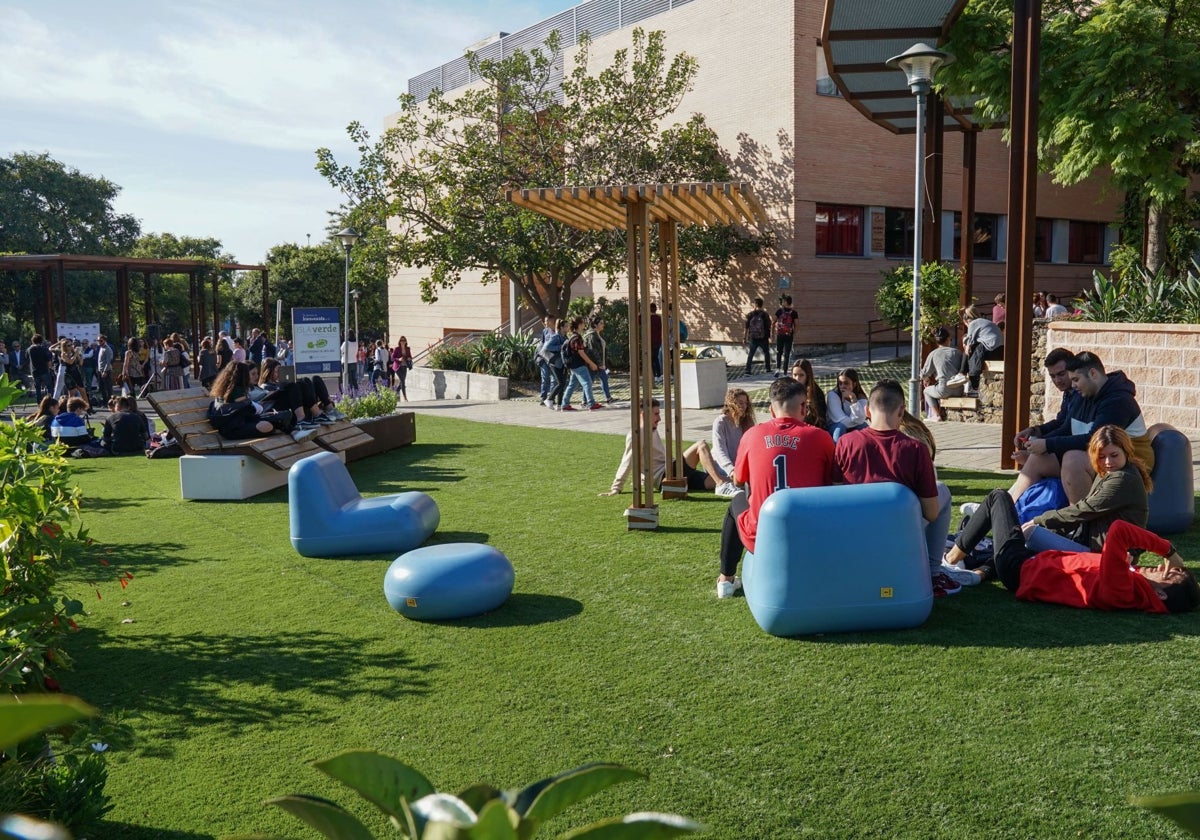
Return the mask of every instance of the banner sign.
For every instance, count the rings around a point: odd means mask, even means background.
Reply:
[[[323,308],[292,308],[292,325],[293,347],[296,375],[306,375],[336,373],[340,371],[340,330],[339,309],[335,307]]]
[[[58,339],[67,338],[80,341],[86,340],[90,343],[95,342],[100,331],[98,323],[87,324],[83,323],[68,323],[58,322],[56,326]]]

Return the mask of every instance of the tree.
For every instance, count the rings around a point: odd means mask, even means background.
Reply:
[[[198,276],[206,291],[211,281],[211,272],[218,271],[220,264],[234,261],[234,257],[226,251],[218,238],[178,236],[171,233],[151,233],[140,237],[128,255],[137,258],[201,260],[209,264]],[[150,284],[151,318],[170,332],[178,331],[185,333],[190,330],[190,300],[187,274],[159,274],[152,277]],[[145,300],[147,291],[143,277],[134,273],[136,285],[130,290],[133,300]],[[227,301],[232,288],[229,272],[222,272],[219,284],[219,297]],[[134,304],[133,315],[144,310]],[[256,311],[261,313],[261,295]]]
[[[0,158],[0,251],[15,253],[122,254],[134,243],[140,231],[138,220],[130,215],[115,213],[112,203],[121,188],[104,178],[86,175],[53,159],[47,154],[16,153],[11,158]]]
[[[1168,255],[1169,231],[1178,222],[1190,227],[1196,214],[1186,199],[1186,190],[1200,160],[1200,4],[1183,0],[1046,0],[1042,30],[1039,139],[1040,162],[1060,184],[1075,184],[1108,167],[1113,184],[1128,193],[1147,218],[1147,248],[1143,258],[1153,272],[1177,256]],[[1010,97],[1011,52],[1000,48],[1011,39],[1012,7],[1010,0],[973,0],[953,28],[947,48],[960,60],[945,70],[941,79],[949,92],[980,94],[974,113],[986,123],[1007,120]]]
[[[507,189],[730,178],[727,158],[701,115],[664,131],[659,128],[692,86],[698,63],[686,53],[668,57],[662,33],[633,30],[631,47],[617,51],[610,65],[591,74],[589,40],[582,38],[572,67],[556,86],[562,60],[557,32],[546,39],[546,48],[518,51],[500,61],[468,55],[471,70],[482,82],[450,97],[436,90],[422,104],[409,94],[400,97],[401,109],[393,125],[374,141],[359,122],[347,129],[361,156],[356,167],[339,165],[328,149],[318,149],[318,171],[347,196],[347,211],[375,220],[368,237],[385,243],[389,261],[428,270],[421,282],[422,298],[433,302],[439,290],[455,286],[464,271],[482,270],[484,283],[512,280],[539,316],[564,314],[574,280],[593,268],[612,277],[624,268],[624,236],[611,232],[580,231],[505,201]],[[736,255],[756,252],[764,242],[734,229],[689,233],[680,244],[690,258],[707,260],[700,270],[722,271]]]
[[[137,219],[130,215],[116,213],[112,205],[121,188],[106,179],[85,174],[44,154],[17,153],[0,161],[0,253],[53,253],[113,255],[126,253],[137,238],[140,228]],[[14,313],[13,334],[28,332],[42,291],[27,273],[25,281],[0,283],[0,311]]]

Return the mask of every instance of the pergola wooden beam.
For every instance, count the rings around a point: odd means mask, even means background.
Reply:
[[[667,473],[662,486],[665,497],[685,497],[688,489],[683,475],[682,420],[679,375],[679,265],[677,229],[680,225],[734,224],[766,228],[767,214],[749,184],[742,182],[710,182],[700,183],[610,185],[511,190],[505,194],[508,201],[578,229],[594,231],[625,230],[627,245],[627,267],[631,316],[629,338],[631,404],[630,415],[633,462],[633,504],[625,513],[629,529],[656,529],[659,513],[654,501],[652,461],[654,428],[652,420],[653,378],[650,339],[651,264],[656,264],[664,323],[663,401],[662,415],[666,422]],[[659,254],[651,255],[650,224],[659,225]]]

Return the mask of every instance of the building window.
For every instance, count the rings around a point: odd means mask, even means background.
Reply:
[[[1069,221],[1069,232],[1068,262],[1082,264],[1101,264],[1103,260],[1103,250],[1105,223],[1091,222]]]
[[[1035,246],[1034,259],[1038,262],[1053,262],[1054,219],[1037,218],[1035,224]]]
[[[914,252],[914,235],[913,212],[911,208],[885,208],[885,256],[890,257],[912,257]]]
[[[995,214],[977,213],[974,218],[973,255],[974,260],[983,260],[994,261],[999,259],[998,244],[999,223],[1000,217]],[[962,216],[957,211],[954,215],[954,238],[953,255],[956,260],[961,259],[961,238]]]
[[[816,208],[816,255],[848,255],[859,256],[863,254],[863,207],[857,206],[818,204]]]
[[[823,49],[819,45],[815,47],[816,59],[816,93],[822,96],[841,97],[841,93],[836,86],[829,74],[826,63]]]

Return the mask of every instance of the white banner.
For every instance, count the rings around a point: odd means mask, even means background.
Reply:
[[[94,342],[99,334],[99,324],[69,323],[57,322],[57,335],[59,339],[68,338],[81,341],[86,340],[90,343]]]

